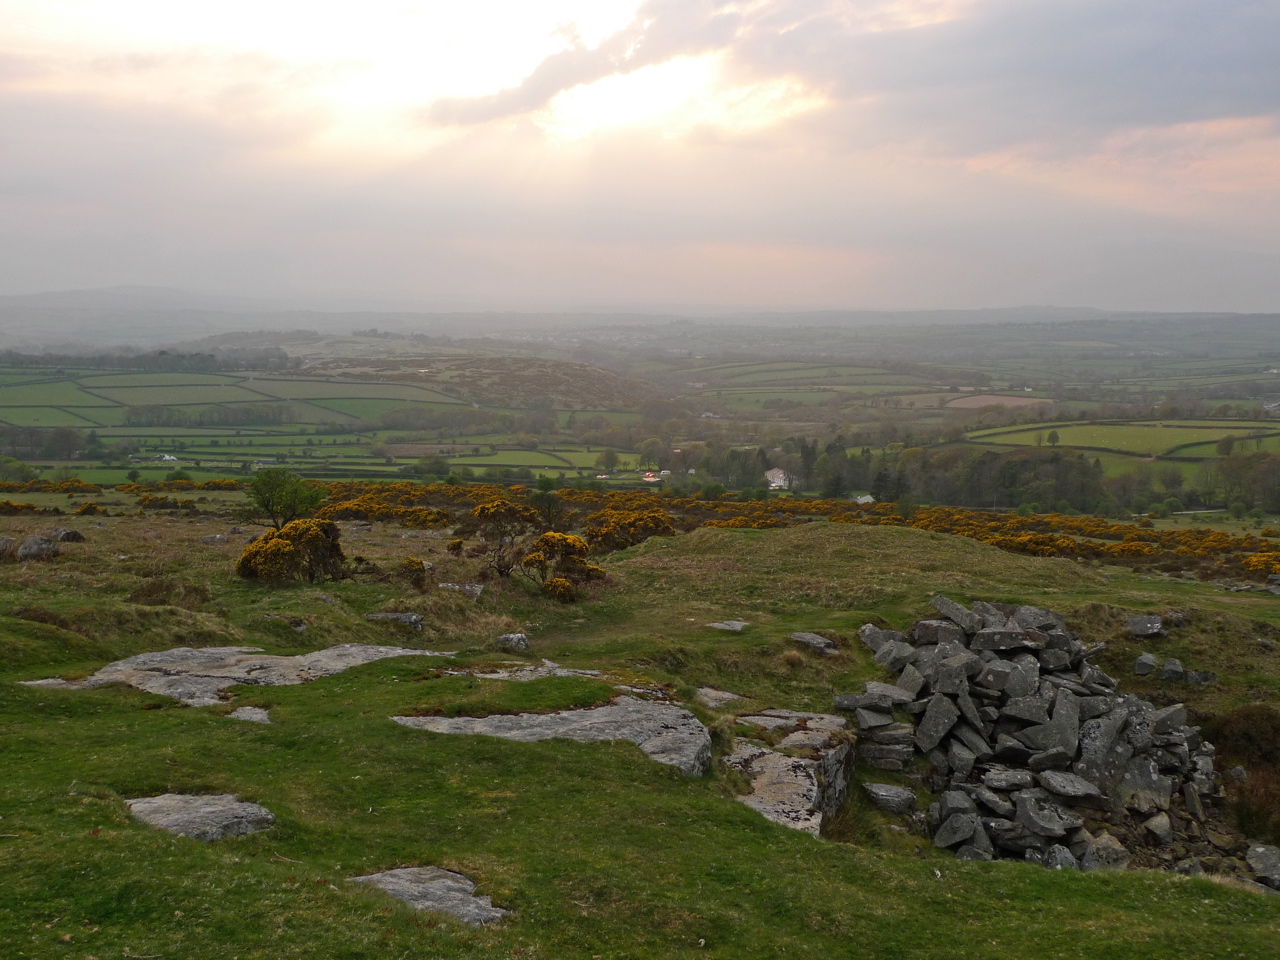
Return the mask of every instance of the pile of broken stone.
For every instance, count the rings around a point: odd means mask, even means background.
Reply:
[[[1195,875],[1205,871],[1256,879],[1280,889],[1276,848],[1250,844],[1222,820],[1223,790],[1214,770],[1214,749],[1188,721],[1181,703],[1158,709],[1148,702],[1116,692],[1117,682],[1089,660],[1102,648],[1087,648],[1057,613],[1039,608],[977,602],[970,609],[939,595],[931,603],[941,616],[918,621],[905,633],[865,624],[860,635],[880,665],[898,676],[893,684],[869,682],[863,694],[836,697],[835,708],[855,713],[859,729],[859,760],[867,766],[896,771],[908,771],[918,750],[930,761],[930,784],[941,796],[924,817],[937,847],[955,850],[960,859],[1018,858],[1060,868],[1164,867]],[[864,785],[874,804],[891,813],[910,814],[917,799],[910,788],[885,784]]]

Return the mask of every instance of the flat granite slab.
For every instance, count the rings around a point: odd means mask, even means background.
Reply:
[[[270,811],[258,804],[240,801],[232,794],[208,795],[165,794],[158,796],[125,800],[133,816],[144,823],[180,836],[206,841],[216,841],[225,837],[243,835],[264,830],[271,826],[275,818]]]
[[[420,910],[428,910],[443,913],[468,924],[479,926],[494,923],[511,912],[492,905],[490,896],[477,896],[473,894],[476,884],[463,875],[437,867],[414,867],[396,869],[366,876],[350,878],[351,882],[365,883],[379,888]]]
[[[403,726],[444,734],[486,735],[521,742],[531,742],[560,738],[583,742],[596,742],[621,739],[635,743],[656,762],[674,765],[690,776],[701,776],[708,770],[710,761],[710,735],[692,713],[675,705],[619,696],[614,703],[601,707],[544,714],[496,715],[478,718],[459,718],[399,716],[390,718]]]
[[[260,654],[261,648],[241,646],[197,648],[181,648],[142,654],[109,664],[82,681],[68,681],[56,678],[23,682],[29,686],[58,689],[89,689],[112,683],[123,683],[154,694],[172,697],[192,706],[205,706],[220,703],[220,691],[234,685],[296,685],[382,659],[403,656],[454,656],[453,652],[428,651],[394,646],[378,646],[349,643],[293,657]]]

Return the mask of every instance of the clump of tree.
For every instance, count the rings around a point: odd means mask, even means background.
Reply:
[[[307,516],[314,512],[326,495],[324,488],[311,485],[286,468],[267,468],[259,471],[249,483],[248,494],[255,516],[264,517],[277,531],[294,520]]]

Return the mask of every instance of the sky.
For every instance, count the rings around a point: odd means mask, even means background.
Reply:
[[[1280,312],[1280,0],[449,0],[219,0],[0,0],[0,294],[124,285],[167,286],[212,293],[430,310],[755,310],[968,308],[1044,304],[1131,310]]]

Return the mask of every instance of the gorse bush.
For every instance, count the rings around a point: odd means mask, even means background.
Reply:
[[[314,582],[340,578],[345,575],[346,559],[339,543],[340,531],[332,521],[304,519],[290,522],[277,531],[270,531],[248,545],[236,565],[236,573],[242,577],[274,584],[303,580]]]
[[[603,552],[619,550],[636,545],[654,536],[673,536],[675,532],[671,516],[664,510],[656,507],[643,510],[632,510],[607,508],[590,515],[585,519],[584,530],[587,542],[593,550]]]

